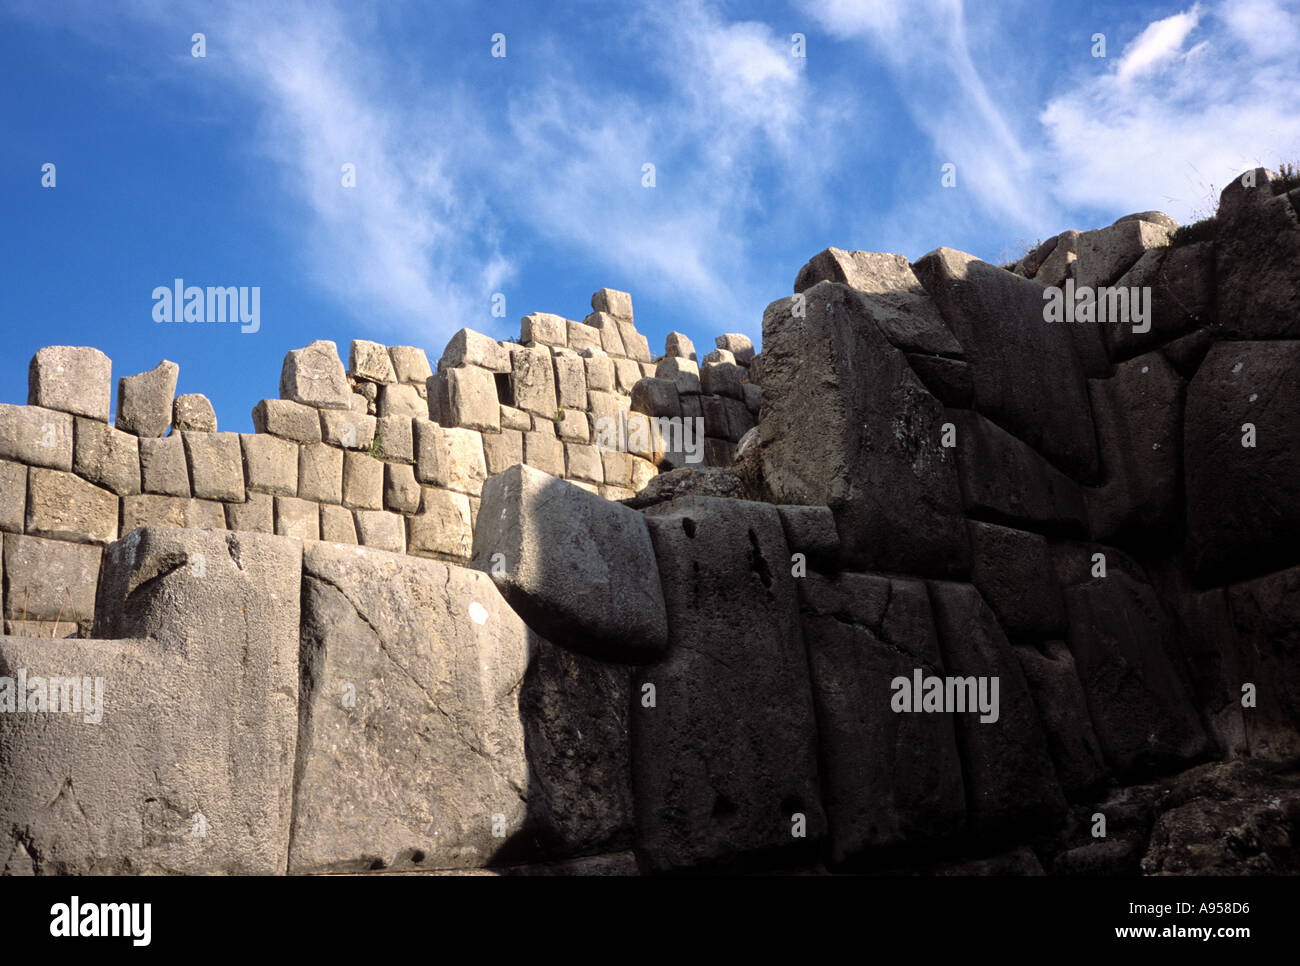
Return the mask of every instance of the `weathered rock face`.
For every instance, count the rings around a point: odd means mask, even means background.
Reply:
[[[1189,551],[1195,573],[1207,583],[1248,577],[1295,563],[1300,542],[1300,393],[1296,393],[1300,370],[1300,341],[1249,343],[1224,341],[1212,348],[1188,388],[1184,435]]]
[[[826,830],[817,783],[816,736],[807,661],[800,632],[795,585],[779,517],[773,506],[727,499],[688,497],[655,506],[647,517],[659,564],[673,645],[664,660],[633,675],[633,775],[640,846],[652,869],[667,870],[804,855]],[[737,597],[748,601],[744,610],[731,605]]]
[[[326,340],[317,340],[305,347],[287,352],[283,363],[280,384],[280,398],[322,409],[350,409],[352,393],[334,342]]]
[[[910,351],[958,357],[962,354],[962,347],[945,324],[935,305],[920,284],[905,257],[901,255],[857,251],[851,252],[830,248],[819,254],[800,270],[794,286],[795,293],[802,293],[821,281],[843,283],[863,294],[873,320],[887,340],[895,347]]]
[[[940,443],[944,410],[913,375],[901,351],[891,347],[872,320],[869,305],[847,286],[823,281],[805,292],[806,313],[796,316],[792,298],[769,305],[764,317],[763,407],[760,429],[764,483],[776,503],[828,505],[835,514],[845,562],[855,567],[940,575],[966,573],[970,561],[954,465]]]
[[[808,652],[817,721],[822,790],[828,822],[832,862],[838,864],[905,844],[954,838],[963,829],[965,805],[961,768],[950,714],[899,713],[891,708],[891,681],[900,676],[910,680],[917,667],[927,676],[945,673],[924,582],[864,574],[841,574],[833,581],[813,573],[799,582],[802,628]]]
[[[1274,194],[1272,186],[1278,175],[1261,167],[1231,182],[1222,192],[1217,216],[1216,317],[1229,331],[1249,339],[1300,339],[1300,219],[1289,194]],[[1252,187],[1242,183],[1253,179]]]
[[[1098,471],[1097,451],[1084,376],[1067,326],[1044,321],[1044,288],[963,253],[944,248],[928,254],[912,267],[964,349],[973,382],[977,409],[1030,445],[1059,468],[1085,483],[1096,479]]]
[[[479,525],[474,537],[473,566],[489,574],[509,602],[538,630],[566,646],[608,660],[630,663],[659,658],[667,647],[668,633],[663,599],[646,521],[636,512],[532,468],[517,464],[484,485]]]
[[[0,714],[0,825],[0,852],[11,870],[19,860],[38,874],[230,873],[272,874],[286,871],[296,726],[299,547],[273,538],[148,528],[115,543],[107,553],[96,632],[112,641],[0,639],[0,675],[25,673],[29,682],[76,676],[82,680],[82,713]],[[92,690],[96,706],[85,710]]]
[[[291,870],[306,871],[421,867],[472,867],[507,861],[536,842],[561,852],[595,842],[626,846],[631,823],[626,773],[627,751],[625,675],[556,652],[522,624],[486,576],[474,571],[367,550],[316,544],[305,549],[303,636],[304,686]],[[570,759],[568,741],[586,728],[586,740],[602,749]],[[547,654],[531,672],[541,647]]]
[[[171,424],[174,405],[174,396],[179,374],[179,365],[163,359],[153,370],[120,379],[118,386],[117,428],[141,437],[161,437],[166,435]]]
[[[109,419],[111,362],[101,350],[88,347],[50,346],[38,351],[29,365],[29,405],[65,412],[105,422]]]

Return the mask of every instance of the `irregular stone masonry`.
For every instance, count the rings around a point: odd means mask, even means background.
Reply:
[[[630,295],[601,289],[582,322],[538,312],[523,319],[518,344],[461,329],[433,368],[422,349],[354,342],[346,370],[332,343],[315,342],[286,357],[279,398],[257,404],[252,434],[223,433],[203,396],[176,398],[173,363],[125,380],[115,427],[108,425],[109,360],[94,349],[50,346],[32,359],[29,406],[0,405],[0,559],[4,592],[0,666],[45,676],[74,671],[116,680],[99,732],[71,720],[0,713],[0,866],[7,872],[293,872],[540,867],[573,873],[750,869],[1075,872],[1294,872],[1300,799],[1253,763],[1203,761],[1300,755],[1300,393],[1300,345],[1292,328],[1300,291],[1300,220],[1276,176],[1262,169],[1225,189],[1215,238],[1182,246],[1168,216],[1145,211],[1095,231],[1062,233],[1006,271],[944,248],[921,258],[827,249],[799,271],[794,292],[764,312],[762,355],[743,334],[724,334],[706,354],[675,331],[657,360],[633,325]],[[1047,320],[1043,299],[1062,283],[1150,286],[1151,326],[1126,332]],[[159,787],[188,822],[201,810],[219,831],[200,850],[158,809]],[[94,806],[60,813],[46,777],[58,771]],[[1098,811],[1112,821],[1113,839],[1097,843],[1078,830]],[[945,707],[968,681],[981,707]],[[1260,828],[1250,849],[1228,826]]]

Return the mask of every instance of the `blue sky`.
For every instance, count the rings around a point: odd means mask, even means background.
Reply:
[[[44,344],[97,345],[113,359],[115,380],[170,358],[181,366],[179,391],[208,394],[224,430],[249,431],[254,403],[277,392],[282,354],[319,337],[336,341],[344,358],[353,337],[425,347],[434,363],[450,335],[461,326],[516,339],[521,316],[541,310],[581,319],[596,288],[626,288],[655,353],[675,328],[707,349],[718,332],[743,331],[758,341],[764,305],[788,294],[799,266],[825,246],[900,252],[912,259],[945,244],[1000,263],[1065,228],[1095,228],[1129,212],[1157,207],[1184,221],[1209,213],[1224,182],[1247,167],[1300,158],[1295,69],[1300,61],[1300,0],[1108,3],[798,0],[789,3],[639,2],[383,4],[341,3],[34,2],[0,2],[0,261],[6,274],[0,402],[26,402],[27,360]],[[179,276],[192,285],[260,286],[261,328],[154,323],[152,291]],[[56,187],[41,187],[43,164],[56,164]],[[206,57],[191,56],[193,33],[206,35]],[[342,186],[342,164],[355,164],[356,187]],[[506,317],[492,317],[492,294],[505,295]],[[940,184],[945,163],[956,164],[956,187]],[[505,58],[492,57],[494,33],[506,35]],[[1106,58],[1092,57],[1095,33],[1106,35]],[[643,187],[643,164],[655,164],[655,187]],[[805,35],[805,57],[794,56],[791,35]]]

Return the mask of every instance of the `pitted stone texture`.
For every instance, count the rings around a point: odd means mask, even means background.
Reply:
[[[28,472],[28,484],[25,529],[28,534],[70,541],[106,544],[115,540],[118,534],[118,504],[115,495],[72,474],[40,467],[31,467]]]
[[[776,503],[829,506],[835,514],[843,555],[851,566],[923,574],[965,574],[971,561],[952,455],[941,446],[943,409],[913,375],[901,351],[892,347],[862,311],[859,295],[845,286],[823,281],[805,293],[805,313],[795,316],[793,297],[770,304],[764,316],[764,418],[759,427],[765,486]]]
[[[343,467],[344,451],[320,442],[301,446],[298,450],[298,498],[315,502],[337,504],[342,502]]]
[[[1184,430],[1184,458],[1189,552],[1194,573],[1205,583],[1220,583],[1264,573],[1297,563],[1300,544],[1300,366],[1300,341],[1220,342],[1211,349],[1188,388]],[[1244,446],[1249,424],[1254,428],[1254,447]]]
[[[1065,802],[1023,672],[994,615],[973,585],[931,580],[929,589],[946,675],[998,683],[997,721],[984,721],[978,709],[952,715],[965,785],[968,826],[978,835],[1052,827],[1065,815]]]
[[[494,374],[488,370],[476,367],[468,366],[448,370],[445,374],[447,381],[449,412],[449,421],[452,426],[493,433],[500,431],[500,408]]]
[[[1085,378],[1067,326],[1044,322],[1044,288],[962,252],[942,247],[922,258],[913,268],[961,344],[972,375],[976,405],[979,411],[1023,440],[1081,483],[1094,482],[1098,475],[1098,455]]]
[[[465,494],[426,486],[422,490],[419,513],[406,518],[406,541],[408,553],[437,556],[441,558],[452,558],[463,562],[472,553],[473,527],[469,499]]]
[[[1272,182],[1279,176],[1261,167],[1254,171],[1255,187],[1244,187],[1241,176],[1235,179],[1223,190],[1216,215],[1217,267],[1216,320],[1232,332],[1249,339],[1300,339],[1300,221],[1294,201],[1295,190],[1289,195],[1273,195]]]
[[[423,349],[410,346],[390,346],[388,351],[397,381],[423,386],[433,373],[427,356]]]
[[[933,301],[925,291],[903,255],[829,248],[815,256],[800,270],[793,289],[797,293],[804,292],[820,281],[842,283],[862,294],[865,307],[872,320],[891,344],[904,350],[950,356],[961,356],[961,346],[948,328]]]
[[[183,437],[193,491],[195,497],[241,503],[245,496],[243,462],[240,435],[235,433],[186,433]]]
[[[240,434],[246,490],[285,496],[295,496],[298,490],[299,447],[288,440],[265,434]]]
[[[75,626],[79,623],[88,626],[93,619],[102,549],[96,546],[10,533],[4,535],[4,570],[8,587],[4,615],[7,619],[61,621]]]
[[[128,640],[0,642],[0,664],[43,676],[73,673],[103,680],[103,716],[99,724],[86,724],[83,714],[2,715],[0,738],[6,764],[0,783],[0,852],[8,856],[21,840],[38,874],[272,874],[285,872],[297,716],[299,557],[296,547],[254,542],[255,537],[154,529],[130,535],[107,552],[97,635]],[[194,815],[202,814],[207,835],[193,835]]]
[[[633,702],[633,777],[640,847],[651,868],[658,870],[709,867],[783,855],[796,859],[816,847],[827,829],[817,783],[815,722],[807,659],[800,631],[796,589],[778,513],[773,506],[734,500],[688,497],[655,506],[646,517],[659,566],[672,644],[665,659],[636,673],[633,688],[655,685],[654,708]],[[793,813],[805,816],[806,839],[791,837]]]
[[[374,442],[377,425],[377,418],[363,412],[332,410],[320,410],[321,438],[325,443],[347,449],[366,451],[370,450]]]
[[[802,629],[807,645],[821,756],[824,801],[830,832],[832,861],[839,865],[877,850],[907,843],[942,840],[958,834],[964,822],[964,794],[952,716],[903,713],[892,711],[890,682],[901,676],[909,680],[918,666],[927,675],[942,675],[944,669],[924,582],[848,572],[832,580],[812,572],[796,582],[800,591]]]
[[[110,419],[111,363],[108,357],[98,349],[88,347],[48,346],[37,351],[29,366],[28,404],[106,422]]]
[[[409,418],[424,418],[429,410],[427,401],[422,398],[414,386],[407,384],[391,384],[380,386],[377,399],[377,413],[380,418],[392,417]]]
[[[234,531],[243,531],[270,534],[274,534],[274,501],[270,494],[264,493],[248,492],[244,503],[229,503],[225,505],[226,523],[227,529]]]
[[[177,396],[173,403],[172,424],[176,432],[216,432],[218,427],[217,419],[210,401],[203,394],[191,393]]]
[[[353,340],[350,346],[348,370],[352,376],[382,385],[397,381],[396,374],[387,348],[380,343],[364,340]]]
[[[401,514],[376,510],[355,510],[354,515],[358,541],[361,545],[395,553],[406,553],[405,521]]]
[[[131,494],[140,492],[139,438],[109,426],[106,422],[77,417],[75,430],[74,470],[78,475],[119,495]]]
[[[607,313],[621,319],[631,321],[633,317],[632,297],[625,291],[603,288],[592,294],[591,303],[593,311]]]
[[[629,663],[652,660],[663,654],[668,642],[663,596],[646,523],[639,514],[530,467],[515,466],[489,480],[483,490],[483,503],[473,545],[473,566],[489,573],[508,601],[530,625],[556,643],[601,659]]]
[[[511,351],[511,386],[514,406],[527,412],[540,415],[548,418],[553,417],[558,406],[550,351],[544,345],[533,348],[519,348]]]
[[[319,409],[350,409],[351,391],[335,343],[327,340],[316,340],[305,347],[287,352],[283,363],[280,384],[281,399],[291,400]]]
[[[141,437],[163,437],[171,425],[175,391],[179,373],[179,365],[163,359],[153,370],[121,378],[118,384],[116,427]]]
[[[420,500],[420,487],[415,478],[413,467],[408,464],[384,464],[384,503],[387,509],[401,512],[412,513],[418,511]]]
[[[68,471],[72,469],[74,453],[74,418],[70,414],[34,406],[0,404],[0,458],[10,459],[29,465]]]
[[[293,497],[276,496],[275,501],[275,531],[278,536],[292,537],[302,540],[320,540],[320,525],[319,504]]]
[[[321,422],[316,409],[290,400],[278,399],[267,399],[257,403],[252,412],[252,420],[256,433],[269,434],[299,442],[319,442],[321,438]]]
[[[25,465],[0,459],[0,530],[16,533],[22,533],[24,525],[28,469]]]
[[[383,463],[365,453],[345,451],[344,458],[342,501],[345,507],[360,510],[381,510],[383,506]]]
[[[445,428],[427,420],[415,420],[415,470],[417,478],[423,483],[477,496],[487,475],[483,452],[482,435],[471,430],[458,428]]]
[[[508,350],[489,337],[464,327],[455,333],[446,348],[438,364],[438,372],[445,372],[452,368],[464,365],[472,365],[503,373],[510,371],[510,355]]]
[[[486,576],[461,567],[321,544],[306,548],[303,647],[307,687],[302,706],[303,749],[297,789],[292,871],[477,867],[593,847],[629,845],[630,810],[626,795],[626,739],[616,728],[628,694],[614,669],[585,665],[552,652],[507,606]],[[347,685],[355,689],[356,705],[344,708],[338,696]],[[506,836],[492,834],[503,821]]]

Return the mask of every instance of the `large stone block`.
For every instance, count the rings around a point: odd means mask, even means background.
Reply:
[[[513,405],[522,410],[548,418],[552,417],[558,407],[551,353],[544,345],[531,348],[518,348],[511,350],[511,375],[510,380]]]
[[[1154,351],[1118,365],[1112,379],[1089,381],[1090,395],[1099,438],[1104,485],[1085,491],[1093,538],[1111,543],[1136,532],[1168,538],[1180,529],[1180,462],[1185,384],[1161,354]]]
[[[427,380],[433,373],[425,351],[421,348],[409,346],[390,346],[388,350],[397,381],[421,386],[426,385]]]
[[[119,495],[138,493],[141,487],[141,470],[138,438],[109,426],[105,421],[76,417],[73,471],[82,477]]]
[[[658,561],[672,644],[665,659],[633,675],[633,690],[644,696],[646,684],[653,685],[654,706],[636,700],[632,709],[633,776],[640,850],[652,869],[662,870],[744,863],[751,859],[799,861],[817,846],[827,827],[817,783],[816,730],[807,659],[800,631],[795,579],[790,576],[789,556],[776,507],[737,500],[688,497],[651,507],[646,518]],[[798,815],[807,837],[791,835]]]
[[[274,504],[272,495],[265,493],[248,492],[244,503],[225,503],[226,525],[230,531],[244,531],[270,534],[274,534]]]
[[[513,429],[504,429],[500,434],[486,434],[482,438],[486,469],[486,474],[490,476],[503,471],[513,465],[523,462],[523,433]]]
[[[749,337],[741,333],[728,333],[715,337],[717,348],[729,350],[733,355],[737,363],[743,366],[748,366],[754,357],[755,353],[753,344]]]
[[[973,585],[931,580],[929,589],[946,675],[987,684],[998,688],[994,705],[996,720],[989,720],[978,711],[954,714],[954,725],[966,791],[967,820],[971,831],[979,836],[1050,827],[1064,817],[1065,804],[1024,674],[994,615]]]
[[[355,510],[354,515],[358,541],[361,545],[395,553],[406,553],[406,524],[404,518],[398,513],[376,510]]]
[[[1226,593],[1233,624],[1230,640],[1222,642],[1234,657],[1234,674],[1227,691],[1245,716],[1246,732],[1250,755],[1279,761],[1300,754],[1300,663],[1295,659],[1300,646],[1300,566],[1228,587]],[[1255,685],[1254,708],[1241,708],[1244,684]]]
[[[529,467],[518,465],[492,478],[483,486],[483,502],[473,545],[473,566],[489,572],[507,600],[530,625],[556,643],[602,659],[627,663],[654,659],[665,652],[668,630],[653,550],[644,519],[638,513]]]
[[[163,495],[142,494],[125,496],[121,501],[122,526],[121,531],[125,536],[137,528],[147,526],[200,529],[225,529],[226,525],[223,504],[213,501]]]
[[[631,321],[633,317],[632,299],[629,293],[622,291],[607,288],[603,288],[592,294],[591,303],[593,311],[607,313],[620,319]]]
[[[1105,332],[1113,359],[1128,358],[1167,342],[1191,327],[1212,321],[1214,309],[1215,267],[1215,246],[1212,241],[1147,251],[1115,284],[1115,288],[1134,289],[1150,288],[1151,314],[1147,331],[1139,332],[1134,324],[1106,325]]]
[[[479,366],[502,374],[510,371],[510,352],[490,337],[464,327],[454,334],[448,344],[438,364],[438,372],[445,372],[452,368],[464,365]]]
[[[173,403],[172,424],[175,432],[216,432],[218,428],[217,418],[210,401],[202,394],[190,393],[177,396]]]
[[[251,491],[284,496],[296,496],[298,489],[299,447],[289,440],[261,433],[240,435],[246,489]]]
[[[384,503],[386,508],[397,511],[411,513],[418,509],[420,500],[420,487],[415,478],[413,467],[408,464],[384,464]]]
[[[348,370],[354,377],[382,385],[398,381],[389,353],[386,347],[379,343],[366,340],[353,340],[350,346]]]
[[[1080,233],[1076,242],[1076,263],[1075,276],[1077,285],[1091,287],[1109,285],[1119,279],[1149,249],[1167,246],[1170,234],[1168,226],[1139,220],[1117,222],[1105,228]]]
[[[319,504],[294,497],[276,496],[274,510],[275,533],[280,536],[291,537],[301,540],[320,540],[320,521]]]
[[[28,469],[25,465],[0,459],[0,530],[15,533],[22,533],[24,527]]]
[[[524,461],[529,467],[534,468],[545,474],[556,477],[563,477],[565,470],[565,455],[564,444],[552,433],[541,431],[531,431],[524,434],[523,445]]]
[[[381,419],[386,417],[423,418],[427,416],[429,410],[427,401],[420,394],[415,386],[408,384],[391,384],[380,386],[377,398],[377,414]]]
[[[29,365],[28,404],[107,422],[110,411],[111,379],[111,361],[102,351],[90,347],[48,346],[37,351]]]
[[[844,557],[854,567],[924,574],[965,574],[970,566],[969,546],[961,513],[961,498],[952,456],[940,445],[944,410],[913,375],[902,352],[892,347],[864,313],[860,297],[846,286],[823,281],[805,293],[805,313],[796,316],[792,297],[771,304],[764,315],[763,420],[760,426],[761,456],[766,488],[776,503],[829,506],[835,514]]]
[[[943,666],[925,585],[919,581],[849,573],[831,580],[812,572],[799,582],[803,635],[807,646],[817,722],[820,772],[834,863],[840,864],[876,850],[951,838],[961,831],[964,821],[964,792],[951,715],[895,712],[891,682],[900,676],[910,680],[918,667],[927,675],[943,675]]]
[[[337,504],[342,502],[344,451],[322,443],[304,444],[298,451],[298,498],[315,502]]]
[[[7,589],[4,605],[4,615],[7,619],[56,621],[87,626],[93,620],[102,549],[95,546],[9,533],[4,535],[4,571]]]
[[[500,407],[494,374],[487,369],[467,366],[446,371],[450,425],[485,432],[498,432],[500,428]]]
[[[1300,341],[1220,342],[1211,349],[1188,388],[1184,430],[1184,460],[1189,551],[1194,572],[1202,581],[1219,583],[1280,569],[1300,560],[1300,380]]]
[[[602,349],[601,331],[596,327],[572,320],[566,320],[566,326],[567,336],[565,344],[571,349],[575,351],[591,348]]]
[[[629,844],[626,732],[617,723],[627,704],[626,672],[580,663],[543,643],[509,608],[486,576],[463,568],[376,552],[322,546],[308,546],[305,555],[303,653],[305,682],[291,869],[295,871],[356,871],[374,868],[466,868]]]
[[[323,504],[320,507],[320,528],[321,540],[334,543],[353,545],[359,543],[353,517],[353,511],[337,505]]]
[[[121,378],[118,387],[116,427],[141,437],[161,437],[166,435],[172,422],[175,391],[179,374],[179,365],[163,359],[153,370]]]
[[[953,450],[958,471],[963,504],[968,514],[1045,531],[1083,535],[1088,530],[1088,518],[1082,489],[1069,478],[1054,468],[1030,447],[976,413],[949,409],[946,414],[956,431],[956,445]]]
[[[1148,581],[1113,554],[1107,554],[1106,577],[1091,577],[1086,563],[1099,548],[1070,544],[1053,547],[1057,572],[1063,583],[1068,621],[1067,643],[1073,656],[1096,734],[1107,761],[1121,779],[1130,780],[1157,771],[1187,766],[1208,751],[1207,736],[1185,685],[1169,656],[1173,626]]]
[[[1249,339],[1300,339],[1300,224],[1292,191],[1291,196],[1274,194],[1275,173],[1261,168],[1233,180],[1222,192],[1216,219],[1217,226],[1216,275],[1217,281],[1215,318],[1230,331]],[[1254,187],[1245,186],[1242,180],[1253,174]]]
[[[30,679],[72,675],[99,681],[100,713],[89,723],[83,690],[83,714],[0,714],[0,856],[25,854],[37,874],[274,874],[286,871],[297,720],[299,551],[271,538],[155,529],[129,535],[108,551],[96,634],[126,640],[0,641],[0,667],[25,668]]]
[[[961,346],[948,328],[933,301],[921,285],[906,258],[902,255],[828,248],[811,259],[799,272],[793,289],[800,294],[821,281],[843,283],[861,294],[868,314],[889,342],[896,347],[911,351],[960,357]]]
[[[251,413],[255,432],[259,434],[269,434],[303,443],[321,441],[321,422],[317,410],[309,406],[286,399],[268,399],[260,401]]]
[[[538,312],[524,317],[521,321],[521,341],[526,344],[537,344],[543,346],[558,346],[562,347],[567,345],[567,320],[558,315]]]
[[[1080,482],[1092,483],[1098,476],[1098,456],[1084,373],[1067,326],[1044,321],[1044,288],[962,252],[940,247],[917,262],[913,268],[961,344],[971,369],[976,407],[982,413],[1020,438]],[[765,367],[764,392],[768,390]]]
[[[472,430],[460,428],[446,428],[426,420],[416,420],[414,425],[416,476],[423,483],[478,496],[487,474],[483,451],[482,435]]]
[[[70,414],[39,407],[0,404],[0,458],[10,459],[24,464],[68,471],[72,469],[74,453],[74,420]]]
[[[558,408],[585,410],[587,403],[587,386],[586,369],[583,357],[571,350],[560,350],[553,355],[557,393]]]
[[[352,393],[334,341],[316,340],[305,347],[288,352],[283,362],[280,383],[280,397],[318,409],[350,409]]]
[[[465,494],[425,486],[422,490],[419,512],[406,518],[406,548],[410,554],[430,555],[461,560],[468,558],[472,552],[473,528],[469,499]]]
[[[1074,801],[1099,792],[1108,777],[1100,745],[1094,732],[1073,657],[1065,643],[1051,639],[1039,647],[1019,646],[1013,649],[1028,684],[1046,739],[1057,777],[1066,796]]]
[[[346,449],[369,451],[373,445],[377,429],[377,418],[362,412],[334,410],[320,410],[322,442]]]
[[[28,484],[25,529],[28,534],[78,542],[103,544],[116,540],[118,533],[118,499],[112,494],[72,474],[40,467],[31,467],[28,472]]]
[[[193,492],[195,497],[241,503],[245,497],[244,484],[243,452],[239,433],[186,433],[183,437]]]
[[[1001,625],[1013,637],[1036,639],[1063,635],[1065,628],[1064,602],[1054,573],[1047,541],[1040,535],[1000,526],[972,521],[968,523],[974,560],[971,579],[990,606]]]
[[[409,461],[414,458],[413,435],[413,422],[423,421],[423,417],[413,417],[406,415],[389,415],[380,417],[377,421],[375,439],[372,449],[372,454],[384,460]]]

